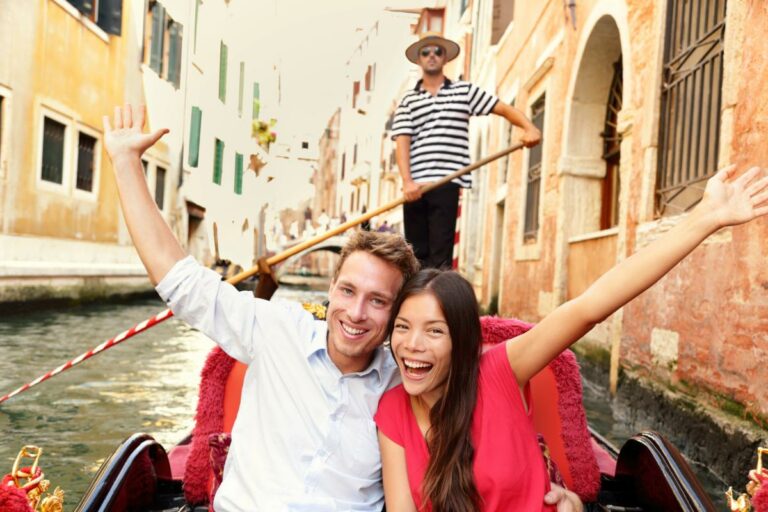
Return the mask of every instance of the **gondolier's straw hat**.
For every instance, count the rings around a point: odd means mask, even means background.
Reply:
[[[453,60],[459,55],[460,49],[459,45],[453,41],[447,39],[434,32],[427,32],[421,35],[420,39],[409,46],[405,51],[406,58],[414,64],[418,64],[419,52],[425,46],[432,46],[434,45],[442,47],[446,53],[446,62]]]

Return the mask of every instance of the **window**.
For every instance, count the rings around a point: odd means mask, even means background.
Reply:
[[[253,108],[252,119],[256,121],[259,117],[260,109],[260,88],[259,83],[253,83]]]
[[[356,108],[357,104],[357,100],[360,90],[360,82],[356,80],[353,84],[352,105],[352,109]]]
[[[725,33],[726,1],[688,0],[669,0],[668,5],[661,102],[661,113],[657,183],[657,214],[664,216],[689,210],[701,199],[705,180],[716,172],[719,151],[721,96],[723,72],[723,41]]]
[[[165,24],[165,8],[159,3],[151,4],[151,39],[149,61],[149,67],[159,75],[162,73],[163,61],[164,28]]]
[[[494,0],[493,4],[492,19],[492,26],[491,45],[497,44],[513,19],[514,13],[514,0]]]
[[[195,4],[194,24],[193,43],[193,52],[196,53],[197,38],[199,22],[199,8],[202,0],[194,0]]]
[[[197,107],[193,105],[191,114],[188,164],[192,167],[197,167],[199,160],[199,150],[201,131],[201,127],[202,111]]]
[[[167,80],[174,85],[177,90],[180,86],[180,82],[181,72],[180,74],[182,51],[182,25],[170,19],[168,26],[168,39],[169,43],[167,73]]]
[[[228,48],[222,41],[220,44],[220,55],[219,82],[219,87],[218,96],[222,103],[226,103],[226,92],[227,66]]]
[[[538,236],[539,224],[540,196],[541,178],[542,156],[544,141],[543,136],[540,144],[529,149],[529,158],[526,185],[526,198],[525,209],[524,230],[523,234],[524,242],[529,242],[536,241]],[[544,135],[544,126],[545,96],[542,95],[531,107],[531,121]]]
[[[42,160],[41,176],[42,180],[58,184],[63,184],[64,158],[64,153],[66,129],[65,125],[57,121],[46,116],[44,118]]]
[[[341,167],[341,181],[343,181],[345,177],[346,158],[346,154],[344,153],[342,154]]]
[[[121,35],[122,7],[122,0],[68,0],[68,2],[89,19],[97,24],[103,30],[109,34],[117,35]]]
[[[96,138],[90,136],[80,131],[78,135],[77,166],[76,183],[77,189],[89,192],[93,192],[93,188],[95,161]]]
[[[166,178],[166,169],[157,165],[155,176],[155,201],[158,207],[158,209],[162,211],[164,208],[165,184]]]
[[[353,164],[354,166],[357,162],[358,154],[358,146],[357,141],[354,145],[353,152]]]
[[[215,141],[214,166],[213,182],[217,184],[221,185],[222,181],[223,164],[224,142],[216,138]]]
[[[620,155],[621,135],[618,131],[617,122],[619,113],[622,107],[622,62],[620,58],[614,65],[614,73],[607,103],[603,135],[603,158],[606,163],[606,173],[602,184],[600,229],[608,229],[618,225],[619,209],[620,171]]]
[[[238,116],[242,117],[243,108],[244,92],[244,82],[245,68],[245,64],[242,60],[240,63],[239,76],[239,81],[238,104]]]
[[[168,15],[163,5],[155,1],[149,1],[146,23],[150,27],[149,38],[144,40],[144,51],[149,50],[149,54],[144,56],[144,62],[161,77],[173,84],[176,89],[180,88],[183,38],[183,25],[175,21]]]
[[[303,141],[301,145],[302,149],[309,149],[309,143],[307,141]]]
[[[236,152],[235,157],[235,177],[234,190],[237,195],[242,195],[243,185],[243,171],[244,173],[243,165],[243,155]]]
[[[369,65],[367,68],[364,79],[364,86],[366,91],[371,91],[373,87],[372,80],[372,66]]]

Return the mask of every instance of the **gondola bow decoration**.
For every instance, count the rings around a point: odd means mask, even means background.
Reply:
[[[47,493],[50,486],[50,481],[46,479],[42,469],[39,465],[39,460],[42,454],[42,449],[36,446],[27,445],[20,450],[10,473],[5,475],[0,483],[0,509],[4,512],[59,512],[63,511],[64,491],[57,486],[52,493]],[[31,460],[31,465],[27,466],[22,465],[27,459]]]
[[[757,464],[756,468],[749,471],[748,476],[749,481],[746,486],[746,492],[734,498],[733,489],[729,488],[725,494],[728,501],[729,510],[732,512],[768,512],[768,485],[765,485],[768,480],[768,469],[764,468],[762,462],[762,455],[768,452],[768,448],[758,448],[757,453]]]

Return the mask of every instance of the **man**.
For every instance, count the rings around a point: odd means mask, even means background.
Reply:
[[[232,357],[247,364],[239,411],[232,432],[232,443],[214,505],[217,512],[262,510],[279,511],[381,510],[383,503],[380,457],[373,416],[382,393],[397,382],[397,369],[390,355],[382,348],[392,303],[405,280],[419,267],[410,248],[399,235],[357,231],[342,254],[330,287],[326,321],[317,321],[298,304],[264,301],[237,290],[187,256],[161,216],[147,188],[140,156],[168,130],[143,135],[144,111],[127,107],[115,110],[113,129],[104,117],[105,146],[113,162],[121,202],[128,229],[152,282],[176,316],[210,336]],[[579,510],[573,494],[556,487],[547,499],[562,511]]]
[[[460,47],[454,42],[434,34],[426,34],[406,49],[406,58],[422,68],[422,77],[413,89],[406,93],[396,111],[392,131],[392,138],[396,143],[396,158],[403,183],[403,191],[407,202],[403,207],[405,238],[413,245],[415,253],[423,267],[445,268],[451,266],[460,188],[471,188],[471,177],[466,175],[443,187],[422,195],[421,187],[470,164],[468,135],[469,117],[495,113],[524,130],[520,139],[527,148],[540,143],[541,133],[519,110],[498,100],[495,96],[465,81],[451,81],[443,73],[444,65],[458,56]]]

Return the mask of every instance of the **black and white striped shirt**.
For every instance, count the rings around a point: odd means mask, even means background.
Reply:
[[[453,82],[446,78],[436,96],[421,88],[422,80],[418,81],[414,89],[407,92],[396,111],[392,128],[392,140],[401,135],[411,135],[410,154],[411,176],[416,183],[434,181],[470,164],[468,133],[469,121],[470,116],[488,115],[498,102],[498,98],[468,82],[462,81]],[[465,175],[453,181],[466,189],[472,186],[471,175]]]

